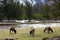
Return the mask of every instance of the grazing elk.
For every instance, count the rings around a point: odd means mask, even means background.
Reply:
[[[52,32],[53,34],[53,31],[51,27],[49,27],[51,26],[47,27],[43,30],[45,31],[43,32],[48,31],[48,33]]]
[[[15,28],[10,28],[10,34],[14,32],[16,35],[16,31],[17,32]]]
[[[34,35],[35,29],[33,27],[30,31],[30,35],[34,37]]]

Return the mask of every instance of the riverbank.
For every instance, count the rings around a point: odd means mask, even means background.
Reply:
[[[17,20],[15,21],[21,24],[34,24],[45,23],[60,23],[60,20],[42,20],[38,21],[36,20],[31,20],[31,22],[28,21],[30,20]]]
[[[28,21],[30,20],[2,20],[4,21],[0,22],[0,24],[34,24],[45,23],[60,23],[60,20],[31,20],[31,22]]]

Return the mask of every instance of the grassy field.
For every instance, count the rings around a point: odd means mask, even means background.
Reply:
[[[25,28],[27,29],[17,29],[17,34],[9,34],[9,30],[1,30],[0,33],[0,40],[2,39],[9,38],[18,38],[18,40],[42,40],[42,38],[46,37],[50,37],[50,38],[55,36],[59,36],[60,34],[60,28],[59,27],[53,28],[54,32],[55,33],[49,33],[51,34],[45,33],[43,31],[44,28],[36,28],[35,35],[34,37],[30,36],[29,33],[30,29]]]

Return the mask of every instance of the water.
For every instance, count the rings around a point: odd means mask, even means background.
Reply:
[[[37,24],[21,24],[16,26],[16,28],[28,28],[32,27],[37,28],[43,28],[47,26],[54,27],[60,27],[60,23],[41,23]],[[2,30],[9,29],[10,26],[0,26],[0,30]],[[20,21],[15,21],[17,22],[24,23],[28,21],[29,20],[18,20]],[[40,21],[36,21],[32,20],[32,22],[38,22]]]
[[[17,27],[22,28],[28,28],[32,27],[37,28],[43,28],[47,26],[54,27],[60,27],[60,23],[51,23],[45,24],[42,23],[38,24],[22,24]]]
[[[60,27],[60,23],[41,23],[37,24],[22,24],[17,27],[22,28],[28,28],[32,27],[37,28],[43,28],[47,26],[54,27]],[[24,23],[28,22],[28,20],[20,20],[16,22]],[[32,22],[42,22],[40,21],[32,20]],[[60,21],[58,21],[56,22],[60,22]]]

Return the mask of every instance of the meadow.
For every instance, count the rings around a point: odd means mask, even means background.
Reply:
[[[11,34],[10,35],[9,30],[0,30],[0,40],[4,40],[6,38],[13,38],[14,39],[15,38],[19,40],[42,40],[42,38],[46,37],[50,37],[51,38],[55,36],[59,36],[60,34],[60,27],[56,27],[52,28],[54,32],[55,33],[49,33],[51,34],[45,33],[43,32],[44,28],[35,28],[35,36],[33,37],[29,35],[30,28],[19,29],[15,29],[17,30],[17,34]]]

